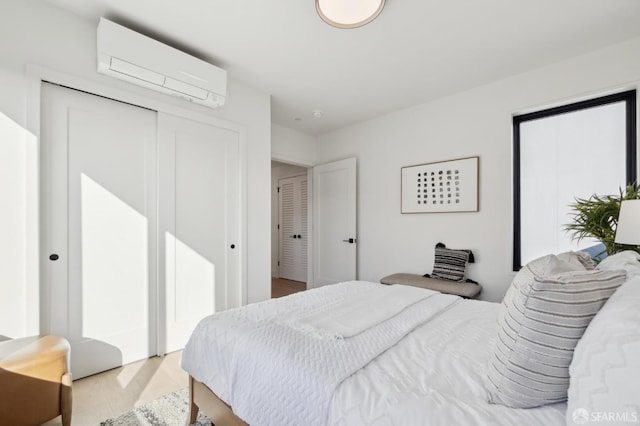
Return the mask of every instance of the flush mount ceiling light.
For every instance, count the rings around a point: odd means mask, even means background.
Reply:
[[[315,0],[316,8],[319,15],[325,22],[334,27],[347,29],[360,27],[374,20],[381,12],[385,4],[385,0]]]

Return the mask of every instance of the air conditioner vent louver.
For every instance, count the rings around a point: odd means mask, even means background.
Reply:
[[[203,100],[207,99],[208,93],[207,91],[180,81],[167,77],[163,86],[177,92],[182,93],[188,96]]]
[[[165,77],[162,75],[127,62],[114,57],[112,57],[110,63],[109,70],[142,80],[149,83],[161,86],[164,85]]]
[[[184,98],[196,103],[211,107],[223,106],[226,100],[227,80],[226,71],[199,59],[107,20],[101,17],[97,32],[98,46],[98,72],[108,75],[154,90]]]

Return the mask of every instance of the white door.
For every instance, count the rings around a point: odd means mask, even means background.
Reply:
[[[43,315],[44,331],[68,337],[72,347],[71,368],[74,378],[80,378],[155,354],[156,214],[156,114],[152,111],[43,82],[42,91],[42,182],[41,187],[43,215],[42,273],[44,300]]]
[[[279,236],[279,274],[281,278],[303,282],[307,282],[307,244],[308,240],[307,233],[307,196],[308,192],[306,175],[280,179],[278,183],[279,193],[279,223],[280,227]]]
[[[241,223],[240,198],[239,134],[233,131],[165,114],[158,113],[160,185],[159,197],[160,227],[160,257],[165,263],[165,267],[160,269],[161,306],[166,308],[165,318],[161,320],[166,327],[166,341],[159,344],[165,353],[183,348],[197,323],[206,316],[223,309],[240,306],[242,302],[240,264],[241,254],[245,248],[240,245],[240,229]]]
[[[356,249],[357,245],[356,228],[356,158],[347,159],[313,167],[313,253],[314,287],[356,279]]]

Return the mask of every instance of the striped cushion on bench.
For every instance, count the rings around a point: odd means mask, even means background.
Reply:
[[[440,242],[435,248],[435,258],[433,270],[431,276],[434,278],[461,282],[465,280],[466,274],[466,267],[470,260],[471,250],[460,250],[448,249]]]

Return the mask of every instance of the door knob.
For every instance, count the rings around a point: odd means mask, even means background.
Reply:
[[[300,234],[298,234],[297,237],[299,239],[301,239],[302,238]]]
[[[59,255],[55,254],[51,254],[49,257],[49,258],[51,261],[55,261],[59,259]]]
[[[291,235],[290,237],[295,239],[296,238],[298,237],[295,235]]]
[[[349,238],[349,239],[342,240],[343,242],[347,242],[351,244],[353,244],[357,242],[357,239],[353,238]]]

